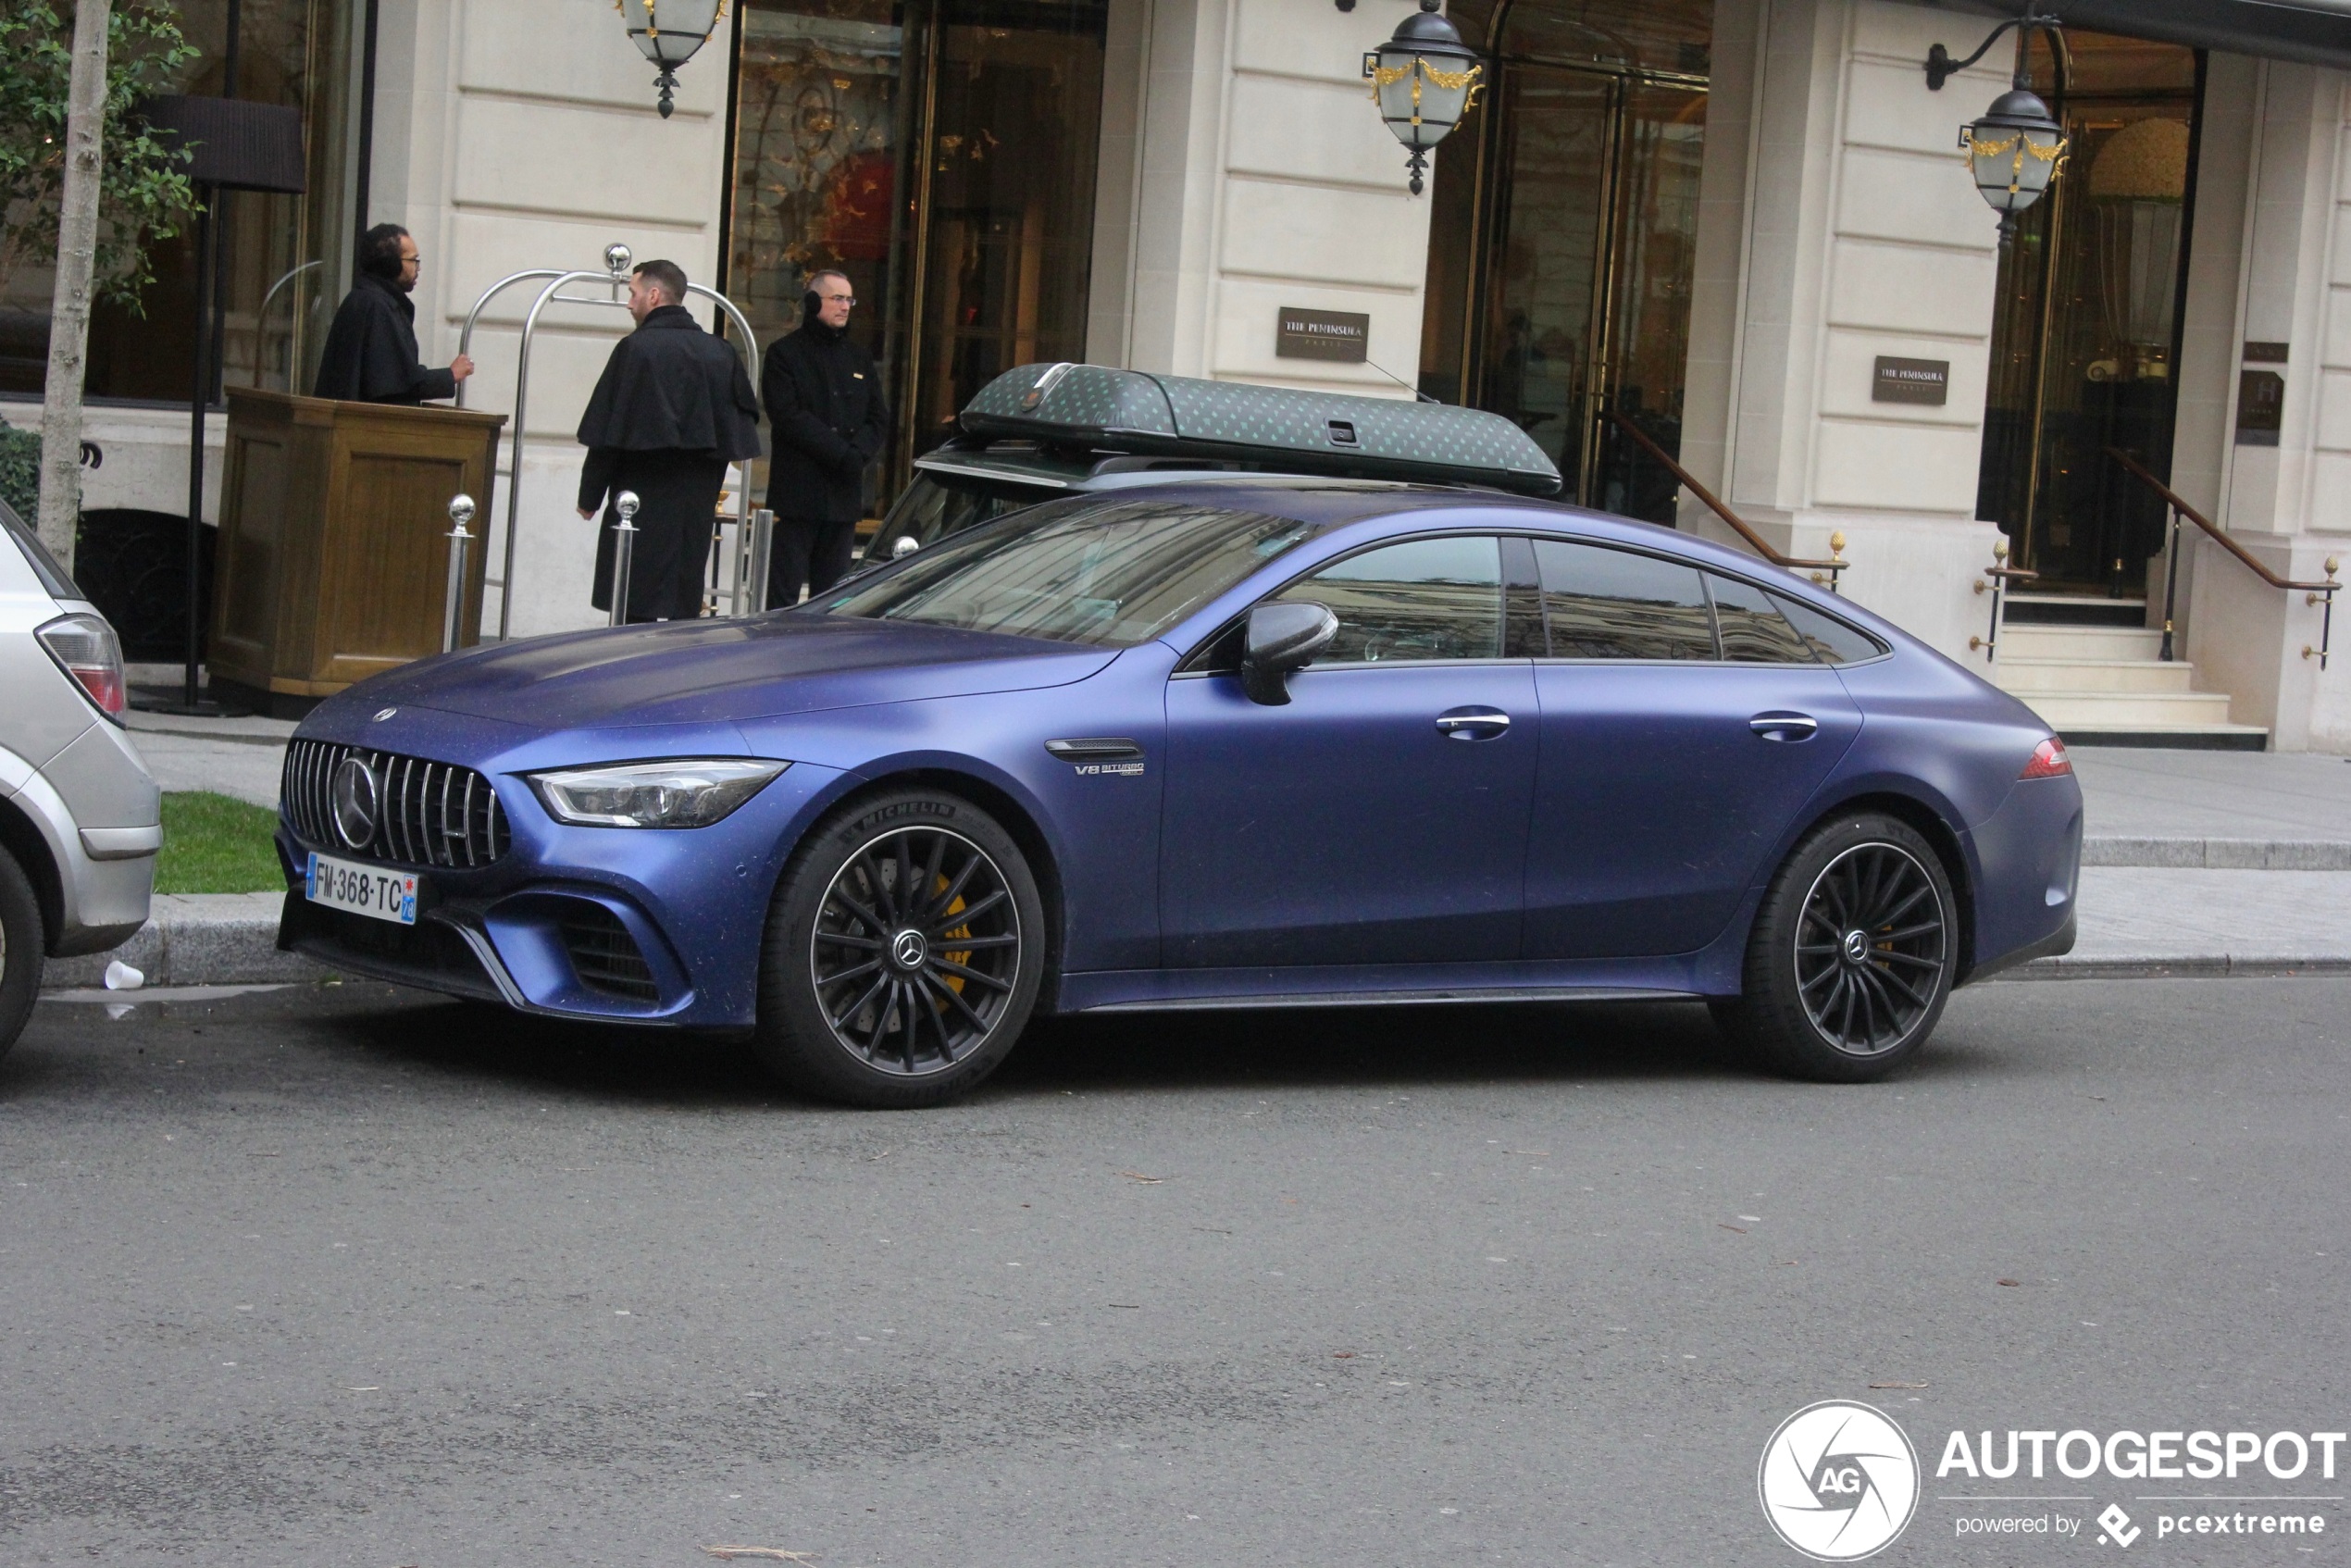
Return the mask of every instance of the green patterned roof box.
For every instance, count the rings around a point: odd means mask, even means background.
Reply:
[[[1067,363],[1023,365],[999,376],[983,387],[961,414],[963,428],[974,433],[1017,435],[1032,439],[1100,441],[1121,435],[1176,439],[1177,430],[1168,397],[1154,378],[1139,373],[1094,365]]]
[[[1077,443],[1099,449],[1247,461],[1278,471],[1487,485],[1533,495],[1556,495],[1562,486],[1556,466],[1522,428],[1501,416],[1456,406],[1157,375],[1087,364],[1019,366],[989,382],[962,412],[961,427],[974,435]]]

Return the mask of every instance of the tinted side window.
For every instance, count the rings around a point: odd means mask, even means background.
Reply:
[[[1554,541],[1538,541],[1536,544],[1552,658],[1596,660],[1713,660],[1715,649],[1706,598],[1698,568],[1634,552]]]
[[[1832,664],[1855,663],[1878,656],[1886,651],[1875,639],[1801,603],[1774,594],[1773,600],[1822,661]]]
[[[1773,664],[1816,664],[1811,649],[1782,614],[1770,594],[1759,587],[1710,572],[1706,577],[1713,597],[1723,657],[1728,662]]]
[[[1339,634],[1316,665],[1396,661],[1496,659],[1502,655],[1502,603],[1499,541],[1492,536],[1467,536],[1413,541],[1378,548],[1337,563],[1275,596],[1282,601],[1311,601],[1326,604],[1340,619]]]

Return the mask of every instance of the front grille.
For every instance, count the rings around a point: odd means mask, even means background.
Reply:
[[[350,849],[379,860],[413,865],[463,869],[491,865],[503,856],[510,843],[509,826],[488,778],[466,767],[336,743],[296,739],[287,746],[280,796],[295,831],[305,842],[330,849]],[[365,845],[349,845],[337,828],[332,805],[332,780],[343,760],[356,754],[374,776],[379,806],[373,840]]]
[[[625,927],[608,908],[583,901],[566,901],[577,909],[558,917],[564,941],[578,977],[588,988],[619,998],[652,1004],[661,999],[651,968]]]

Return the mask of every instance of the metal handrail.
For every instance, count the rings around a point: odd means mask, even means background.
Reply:
[[[1838,591],[1838,575],[1851,564],[1841,558],[1845,537],[1839,532],[1831,535],[1832,558],[1824,560],[1791,557],[1777,551],[1619,409],[1606,409],[1606,416],[1633,439],[1765,560],[1786,569],[1811,571],[1814,582],[1822,584],[1834,592]]]
[[[1992,595],[1989,627],[1984,636],[1969,638],[1970,650],[1982,650],[1988,663],[1996,662],[1996,649],[2004,621],[2004,607],[2006,596],[2016,590],[2012,587],[2038,579],[2035,571],[2007,566],[2010,548],[2005,535],[1996,535],[1993,550],[1995,565],[1983,570],[1983,579],[1973,583],[1973,591],[1980,595],[1988,591]]]
[[[280,292],[305,273],[326,265],[323,259],[314,259],[301,264],[284,273],[273,282],[265,293],[255,317],[254,338],[254,386],[259,388],[261,377],[261,351],[268,311]]]
[[[2320,642],[2317,648],[2305,645],[2302,656],[2318,658],[2321,671],[2328,667],[2332,597],[2341,586],[2332,576],[2339,568],[2339,558],[2330,555],[2323,564],[2330,577],[2319,581],[2291,579],[2278,576],[2122,449],[2108,445],[2105,453],[2165,503],[2171,513],[2169,534],[2163,631],[2159,659],[2174,660],[2174,627],[2181,518],[2193,522],[2268,585],[2282,591],[2306,592],[2306,604],[2325,604]]]

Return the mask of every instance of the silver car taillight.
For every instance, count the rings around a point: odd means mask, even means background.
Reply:
[[[57,664],[72,678],[100,712],[118,723],[126,706],[125,677],[120,649],[115,631],[102,616],[76,612],[49,622],[36,629],[35,635]]]

